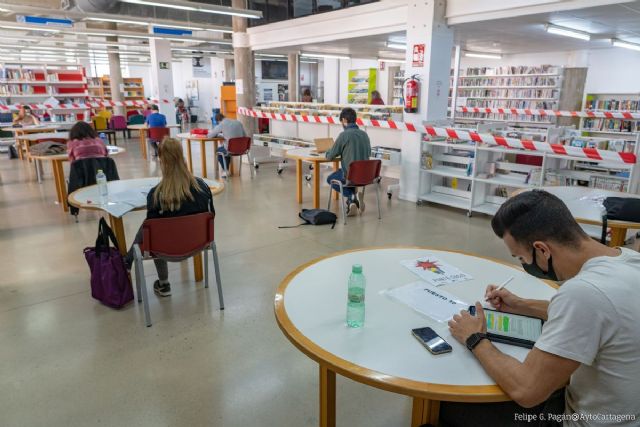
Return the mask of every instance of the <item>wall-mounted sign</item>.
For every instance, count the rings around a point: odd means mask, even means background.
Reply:
[[[193,34],[194,33],[190,30],[180,29],[175,28],[157,27],[153,27],[153,30],[152,30],[154,34],[160,34],[180,36],[192,36]]]
[[[192,57],[192,69],[193,77],[198,78],[211,78],[211,58],[196,57]]]
[[[412,65],[414,67],[424,67],[425,44],[416,44],[413,46]]]
[[[166,70],[170,69],[170,63],[168,62],[159,62],[159,69],[162,70]]]

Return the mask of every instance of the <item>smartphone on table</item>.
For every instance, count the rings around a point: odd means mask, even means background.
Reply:
[[[451,352],[452,351],[452,347],[430,327],[425,327],[421,328],[412,329],[412,333],[415,338],[430,352],[435,355]]]
[[[543,320],[539,318],[510,313],[484,308],[487,327],[487,336],[490,341],[498,342],[528,348],[532,348],[542,332]],[[471,315],[475,316],[476,311],[474,306],[470,306],[469,311]]]

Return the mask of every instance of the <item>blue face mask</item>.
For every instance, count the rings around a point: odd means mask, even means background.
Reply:
[[[529,274],[539,279],[557,281],[559,280],[554,270],[552,262],[552,257],[549,258],[548,263],[548,272],[543,271],[541,267],[539,267],[536,261],[536,251],[535,247],[533,248],[532,259],[533,259],[531,264],[522,263],[524,270]]]

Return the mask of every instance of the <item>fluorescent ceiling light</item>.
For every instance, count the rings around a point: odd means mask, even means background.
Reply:
[[[29,31],[35,31],[50,32],[57,33],[61,31],[59,29],[45,28],[47,27],[39,28],[27,27],[23,26],[13,25],[9,25],[1,24],[0,28],[7,29],[11,29]]]
[[[301,63],[312,64],[318,64],[318,61],[300,61]]]
[[[394,43],[389,43],[389,41],[386,45],[386,47],[393,49],[401,50],[405,50],[407,49],[407,45],[406,44]]]
[[[407,62],[405,60],[393,59],[378,58],[378,62],[384,62],[395,63],[399,63],[403,64]]]
[[[196,47],[192,48],[171,48],[172,51],[180,51],[198,53],[211,53],[215,54],[222,53],[231,53],[229,50],[228,52],[222,51],[200,49]]]
[[[479,53],[469,52],[465,52],[465,56],[468,57],[482,58],[495,59],[501,59],[503,55],[499,54]]]
[[[301,56],[307,58],[318,58],[339,59],[350,59],[350,57],[345,55],[322,54],[310,53],[302,53]]]
[[[286,55],[276,54],[269,54],[257,53],[256,55],[258,56],[276,58],[284,58],[288,57]]]
[[[135,25],[147,26],[151,24],[148,23],[143,21],[136,21],[123,19],[105,18],[91,17],[87,17],[86,20],[96,21],[103,22],[108,22],[119,23]]]
[[[232,42],[228,41],[220,40],[221,41],[215,40],[198,39],[180,38],[165,38],[166,40],[175,41],[185,42],[202,43],[216,44],[225,45],[232,45]]]
[[[619,47],[633,50],[640,51],[640,44],[626,42],[616,39],[611,39],[612,46]]]
[[[545,28],[548,33],[570,37],[588,41],[591,39],[591,35],[586,32],[572,29],[551,24],[547,24]]]
[[[260,11],[256,11],[245,9],[239,9],[223,6],[217,6],[200,3],[177,0],[168,1],[134,0],[120,0],[121,2],[167,8],[190,11],[204,12],[207,13],[227,15],[243,17],[254,19],[262,18],[262,14]]]

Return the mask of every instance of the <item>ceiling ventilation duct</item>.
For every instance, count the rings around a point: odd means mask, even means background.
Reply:
[[[116,13],[119,11],[121,3],[117,0],[62,0],[62,8],[69,10],[76,10],[87,13],[96,13],[105,12]]]

